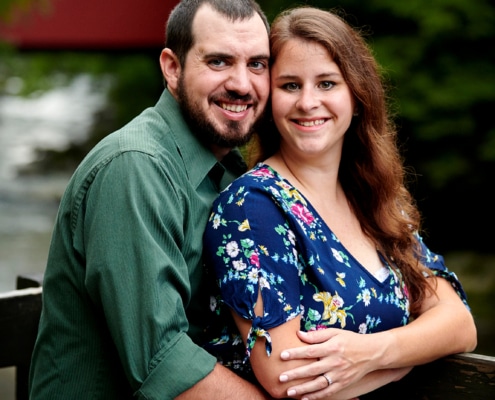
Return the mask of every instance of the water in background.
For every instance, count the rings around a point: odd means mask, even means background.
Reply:
[[[69,144],[86,140],[93,122],[95,113],[103,107],[106,101],[106,93],[94,91],[91,76],[81,75],[65,87],[58,87],[42,95],[31,98],[23,98],[15,96],[0,96],[0,292],[13,290],[16,286],[16,277],[20,274],[32,274],[44,271],[52,229],[60,198],[72,172],[38,175],[18,173],[36,159],[36,148],[42,148],[60,150],[67,148]],[[15,368],[2,368],[0,372],[0,400],[15,400]],[[22,84],[13,79],[11,85]]]
[[[89,75],[80,75],[67,86],[56,88],[42,95],[31,98],[23,98],[12,95],[0,97],[0,291],[10,290],[15,288],[17,274],[42,272],[44,270],[50,237],[60,197],[72,172],[42,174],[22,174],[18,172],[36,160],[36,148],[62,150],[74,143],[85,141],[94,120],[94,114],[104,106],[107,94],[93,90],[92,79]]]

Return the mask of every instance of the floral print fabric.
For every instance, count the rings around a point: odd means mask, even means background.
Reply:
[[[301,330],[309,331],[331,327],[346,329],[365,334],[386,330],[407,324],[410,318],[408,292],[397,273],[383,258],[384,268],[379,279],[362,266],[346,249],[300,192],[270,167],[259,163],[256,167],[232,183],[215,201],[205,234],[205,262],[208,269],[212,270],[221,294],[221,303],[212,303],[213,312],[219,313],[218,306],[223,302],[241,316],[252,321],[252,327],[248,337],[246,353],[248,357],[258,337],[266,338],[266,352],[271,353],[271,340],[268,330],[301,315]],[[419,239],[422,247],[423,263],[437,275],[448,279],[466,304],[466,296],[455,274],[447,270],[442,257],[431,252]],[[209,344],[239,343],[239,338],[231,340],[235,332],[226,332],[233,327],[223,329],[222,336],[213,338]],[[263,300],[264,312],[262,316],[256,316],[253,311],[260,291]],[[228,355],[223,354],[220,358],[229,359]]]

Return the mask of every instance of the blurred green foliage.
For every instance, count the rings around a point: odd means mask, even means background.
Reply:
[[[495,214],[492,209],[495,199],[490,187],[495,177],[495,124],[492,113],[495,108],[495,5],[492,0],[417,0],[406,2],[391,0],[317,0],[311,1],[259,0],[270,19],[282,9],[293,6],[306,5],[335,10],[356,28],[362,31],[384,71],[389,87],[406,164],[413,168],[417,176],[411,187],[423,212],[425,225],[432,237],[427,239],[437,251],[465,248],[480,251],[493,252],[492,236],[479,226],[495,224]]]
[[[493,252],[491,235],[480,231],[480,225],[495,224],[495,214],[492,210],[495,199],[490,187],[495,176],[495,124],[492,113],[495,108],[495,6],[492,0],[415,0],[411,2],[392,0],[323,0],[317,1],[259,0],[270,21],[281,10],[291,6],[308,5],[337,10],[352,25],[363,32],[383,70],[388,85],[405,161],[416,173],[411,182],[411,188],[424,215],[425,228],[432,234],[427,240],[434,250],[441,252],[464,249]],[[101,76],[111,76],[114,83],[109,94],[109,110],[103,110],[89,146],[100,137],[121,126],[147,106],[154,104],[163,86],[158,64],[159,51],[143,53],[22,53],[4,46],[0,51],[0,93],[5,92],[14,77],[22,78],[22,93],[31,94],[61,84],[75,74],[83,72]],[[34,3],[50,0],[30,0]]]
[[[50,5],[50,0],[0,0],[0,22],[12,22],[18,15],[23,13],[36,7],[38,9],[42,11],[48,9]]]

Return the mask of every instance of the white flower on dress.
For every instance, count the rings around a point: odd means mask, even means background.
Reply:
[[[270,285],[268,281],[264,277],[260,277],[259,280],[259,285],[261,289],[263,288],[270,289]]]
[[[248,276],[248,281],[251,283],[256,283],[258,280],[258,269],[256,268],[252,268],[250,272],[249,271],[247,278]]]
[[[213,228],[217,230],[221,223],[221,216],[219,214],[215,214],[213,218]]]
[[[226,244],[226,251],[228,255],[232,258],[236,258],[239,253],[239,248],[237,242],[233,241],[230,242]]]
[[[293,231],[289,229],[287,233],[287,235],[288,239],[293,246],[295,246],[295,235]]]
[[[344,262],[342,261],[344,261],[342,256],[340,252],[333,248],[331,249],[332,251],[333,257],[338,261],[342,263]]]
[[[370,289],[364,289],[362,292],[362,296],[365,306],[369,306],[371,298],[371,294],[369,290]]]
[[[238,271],[242,271],[246,269],[248,265],[241,260],[234,260],[233,263],[234,269]]]

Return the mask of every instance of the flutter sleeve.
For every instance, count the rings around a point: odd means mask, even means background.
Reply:
[[[447,268],[445,264],[444,257],[431,251],[424,243],[421,236],[417,235],[418,240],[421,247],[421,262],[432,271],[433,275],[439,277],[446,279],[450,283],[465,305],[469,310],[470,307],[467,301],[467,296],[459,279],[455,273]]]
[[[269,355],[271,351],[271,339],[268,330],[296,317],[300,312],[299,278],[301,267],[299,263],[296,239],[293,231],[290,226],[284,210],[277,200],[276,191],[247,177],[234,182],[215,202],[205,231],[205,262],[209,269],[214,270],[223,301],[240,316],[253,321],[251,330],[247,339],[247,354],[249,355],[257,338],[262,337],[266,338],[266,350]],[[255,315],[254,310],[258,297],[260,292],[263,300],[263,315]]]

